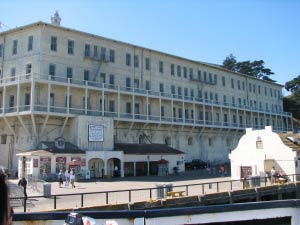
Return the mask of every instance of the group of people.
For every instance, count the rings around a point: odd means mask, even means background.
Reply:
[[[277,181],[286,182],[287,180],[286,176],[285,178],[283,171],[282,173],[282,170],[279,170],[278,173],[275,169],[275,166],[273,166],[271,170],[271,184],[273,184],[277,182]]]
[[[69,186],[70,183],[71,185],[72,186],[70,187],[75,188],[75,173],[74,169],[69,170],[65,170],[65,171],[64,175],[62,170],[61,169],[58,175],[58,177],[59,187],[61,188],[63,184],[65,178],[65,187]]]

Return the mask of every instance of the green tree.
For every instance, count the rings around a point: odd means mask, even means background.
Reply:
[[[272,69],[266,68],[264,66],[265,62],[263,60],[247,61],[237,62],[236,57],[231,54],[223,61],[223,62],[222,66],[227,69],[232,71],[241,73],[261,79],[268,81],[274,82],[276,82],[269,77],[269,76],[275,74],[270,70]]]
[[[283,102],[284,111],[289,112],[291,112],[294,118],[300,120],[300,75],[297,75],[299,76],[285,83],[285,88],[286,90],[291,92],[291,95],[284,97]]]
[[[292,92],[292,94],[298,94],[296,93],[300,94],[300,75],[297,76],[299,77],[297,77],[292,80],[285,83],[285,89],[288,91]]]

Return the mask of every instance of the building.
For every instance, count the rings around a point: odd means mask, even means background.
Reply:
[[[184,158],[180,154],[168,169],[172,170],[173,165],[179,165],[180,170],[184,170],[182,162],[197,158],[214,163],[221,163],[229,161],[228,154],[235,146],[246,127],[258,129],[271,124],[276,131],[292,130],[292,118],[290,114],[283,112],[282,103],[281,85],[225,70],[219,66],[187,59],[153,50],[79,31],[59,26],[60,20],[58,13],[52,19],[52,24],[39,22],[16,28],[0,33],[0,129],[1,141],[0,148],[1,154],[0,163],[14,170],[17,166],[15,155],[30,150],[36,150],[42,141],[53,141],[60,136],[86,152],[86,162],[90,170],[92,157],[100,158],[103,152],[109,152],[111,160],[115,163],[121,157],[114,147],[115,143],[147,144],[152,143],[163,144],[185,153]],[[149,157],[146,153],[143,160],[147,161]],[[122,161],[119,169],[124,172]]]
[[[288,175],[300,173],[300,135],[291,132],[285,133],[273,133],[271,125],[264,128],[266,129],[254,130],[250,128],[246,129],[246,134],[242,136],[236,148],[232,152],[229,157],[231,162],[231,173],[232,179],[238,179],[250,176],[259,176],[263,177],[270,174],[272,167],[274,166],[276,171],[282,171],[283,173]]]

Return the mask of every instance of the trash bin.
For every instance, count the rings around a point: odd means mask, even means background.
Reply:
[[[173,188],[172,184],[156,184],[156,193],[157,199],[161,199],[166,198],[168,192],[169,192],[173,190]]]
[[[250,187],[259,187],[260,185],[260,176],[252,176],[248,177],[250,178]]]
[[[243,186],[244,190],[245,188],[249,188],[249,186],[250,186],[248,177],[244,177],[246,178],[243,178]]]
[[[43,196],[46,197],[50,197],[51,195],[51,184],[49,183],[44,183],[43,186]]]

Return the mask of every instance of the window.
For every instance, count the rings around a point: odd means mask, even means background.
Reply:
[[[73,55],[74,53],[74,41],[72,40],[68,40],[68,53],[69,55]]]
[[[224,95],[223,98],[223,102],[226,103],[227,102],[226,95]]]
[[[27,93],[25,95],[25,104],[26,106],[30,105],[30,95],[31,94]]]
[[[101,47],[100,58],[103,62],[104,61],[106,60],[106,48],[105,47]]]
[[[171,93],[174,94],[175,94],[175,86],[173,84],[171,87]]]
[[[208,138],[208,142],[209,146],[212,146],[213,145],[212,138]]]
[[[146,81],[146,85],[144,86],[146,86],[146,90],[151,90],[151,85],[150,81]]]
[[[111,49],[110,50],[109,61],[113,63],[115,62],[115,50]]]
[[[90,45],[89,44],[85,44],[85,55],[84,53],[85,57],[89,57],[90,55]]]
[[[65,107],[67,107],[71,108],[72,106],[72,97],[73,96],[69,95],[69,106],[68,103],[68,95],[66,95],[65,102]]]
[[[165,144],[169,146],[171,145],[171,137],[165,137]]]
[[[212,75],[213,74],[209,73],[209,82],[212,83]]]
[[[182,108],[178,108],[178,118],[182,119]]]
[[[28,46],[27,50],[30,51],[33,49],[33,36],[29,36],[28,39]]]
[[[128,53],[126,53],[126,65],[129,66],[131,65],[131,55]]]
[[[246,83],[242,82],[242,88],[245,92],[245,84]]]
[[[232,97],[232,105],[235,105],[235,97]]]
[[[250,82],[249,85],[249,92],[252,92],[252,86]]]
[[[104,112],[106,109],[106,102],[104,99],[104,104],[101,98],[100,100],[100,111],[102,111],[102,107],[104,107]]]
[[[50,47],[51,51],[57,51],[57,37],[53,36],[51,36],[51,42]]]
[[[214,74],[214,82],[217,86],[218,81],[217,83],[217,74]]]
[[[222,84],[225,88],[226,84],[225,77],[223,75],[222,80]]]
[[[126,104],[126,113],[131,113],[131,104],[132,103],[128,102]]]
[[[218,95],[219,94],[215,93],[215,102],[218,103]]]
[[[134,55],[134,67],[137,68],[139,67],[139,59],[138,55]]]
[[[161,106],[161,117],[164,117],[165,115],[164,106]]]
[[[241,89],[240,84],[240,80],[237,81],[238,89],[239,91]]]
[[[54,64],[50,64],[49,67],[49,74],[51,77],[51,79],[54,79],[55,73],[55,65]]]
[[[170,65],[171,75],[175,76],[173,75],[175,75],[175,72],[174,69],[175,71],[174,66],[175,68],[174,64],[172,64]]]
[[[150,70],[150,58],[146,57],[145,60],[145,68],[146,70]]]
[[[185,119],[189,119],[189,113],[188,109],[185,109]]]
[[[32,71],[32,64],[27,64],[26,67],[26,75],[30,75]]]
[[[193,69],[191,67],[189,70],[189,75],[190,79],[193,79]]]
[[[190,95],[193,99],[194,95],[194,90],[192,88],[190,91]]]
[[[89,70],[84,70],[84,80],[87,81],[89,80],[89,76],[90,72]]]
[[[73,68],[69,67],[67,67],[67,78],[68,78],[72,79],[73,73]]]
[[[113,74],[110,74],[109,79],[109,83],[110,85],[114,85],[115,83],[115,79],[113,78],[115,78]]]
[[[201,99],[202,99],[203,95],[202,94],[202,90],[199,90],[198,93],[198,98]]]
[[[93,54],[94,58],[97,58],[98,56],[98,46],[94,46],[94,50]]]
[[[135,89],[139,89],[139,79],[134,79],[134,87]]]
[[[159,72],[162,73],[163,73],[164,69],[163,71],[163,62],[161,61],[159,61]]]
[[[126,87],[131,87],[131,79],[130,78],[126,78]]]
[[[16,72],[16,68],[14,67],[12,67],[11,70],[11,81],[15,81]]]
[[[164,84],[162,83],[160,83],[160,92],[163,93],[164,91]]]
[[[187,67],[185,67],[183,68],[184,78],[187,78]]]
[[[13,43],[13,47],[12,54],[15,55],[17,54],[18,41],[16,40],[14,40]]]
[[[187,97],[188,95],[188,88],[184,88],[184,96]]]
[[[10,95],[10,96],[9,100],[10,98],[9,102],[9,106],[10,108],[14,107],[14,95]]]
[[[191,145],[189,146],[193,145],[193,139],[194,138],[190,137],[188,139],[188,145]]]
[[[100,83],[106,83],[106,74],[104,73],[100,73]]]
[[[181,66],[179,65],[177,65],[177,76],[180,77],[181,77]]]
[[[113,100],[110,100],[109,103],[109,111],[111,112],[115,112],[115,107],[114,109],[115,103]]]
[[[1,43],[0,48],[0,59],[2,57],[3,53],[3,45]]]
[[[6,134],[2,134],[1,137],[1,144],[6,144],[7,142],[7,135]]]
[[[202,80],[201,76],[201,72],[202,71],[198,70],[198,80],[201,81]]]
[[[181,96],[182,94],[182,90],[181,87],[178,87],[178,96],[182,97]]]
[[[234,79],[231,79],[231,88],[234,89]]]

